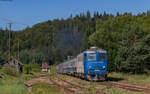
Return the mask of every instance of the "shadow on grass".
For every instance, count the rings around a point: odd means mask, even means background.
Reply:
[[[117,78],[113,77],[109,77],[108,76],[107,81],[111,81],[116,82],[124,80],[123,78]]]
[[[118,82],[124,80],[124,78],[111,77],[107,77],[107,79],[103,80],[88,80],[85,78],[78,77],[69,75],[67,76],[75,77],[75,78],[87,81],[94,82]]]
[[[111,77],[107,77],[107,79],[103,80],[98,80],[95,82],[118,82],[124,80],[124,78]]]

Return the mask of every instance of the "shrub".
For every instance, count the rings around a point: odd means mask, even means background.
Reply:
[[[24,70],[26,74],[30,74],[32,69],[31,65],[27,64],[29,65],[24,65]]]
[[[0,69],[2,69],[2,65],[0,65]]]
[[[4,67],[2,70],[2,72],[8,75],[13,76],[18,76],[19,74],[19,73],[15,68],[9,67]]]
[[[41,70],[41,66],[38,64],[31,64],[32,70],[32,71],[36,72],[40,72]]]

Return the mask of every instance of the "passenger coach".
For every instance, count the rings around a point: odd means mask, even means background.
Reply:
[[[66,74],[67,74],[79,77],[88,79],[89,80],[106,80],[107,76],[107,72],[108,56],[107,51],[104,50],[96,47],[91,47],[91,48],[81,53],[74,58],[60,64],[56,66],[56,69],[57,73]]]

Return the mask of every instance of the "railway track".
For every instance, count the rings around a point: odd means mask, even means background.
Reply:
[[[150,94],[150,88],[139,86],[131,84],[129,84],[118,82],[111,82],[111,83],[106,85],[107,84],[102,84],[107,86],[110,88],[113,87],[120,88],[126,90],[138,92],[143,92],[147,94]],[[89,91],[90,93],[91,89],[90,88],[82,86],[78,84],[72,83],[71,81],[60,78],[59,77],[60,80],[69,84],[77,87],[81,89],[79,90],[85,90],[85,89]],[[97,90],[96,94],[105,94],[107,93],[102,93],[98,91]]]
[[[68,85],[70,85],[76,88],[75,90],[72,90],[72,89],[68,88],[69,90],[66,89],[64,87],[66,86],[63,86],[63,85],[60,86],[60,84],[59,84],[53,80],[54,83],[52,83],[58,85],[59,87],[61,87],[67,91],[73,93],[73,94],[83,94],[83,93],[78,93],[76,92],[77,90],[82,92],[82,91],[85,91],[85,90],[88,91],[88,94],[93,94],[93,93],[91,93],[92,92],[92,89],[90,89],[89,87],[86,87],[78,84],[76,83],[74,83],[70,81],[60,77],[55,78],[55,79],[57,79],[58,81],[61,81],[68,84]],[[104,93],[97,90],[96,92],[96,94],[107,94],[107,93]],[[57,73],[53,73],[52,75],[57,75]],[[54,78],[53,78],[54,79]],[[52,79],[51,79],[52,80]],[[95,94],[95,93],[94,94]]]
[[[76,87],[80,89],[81,90],[88,90],[88,92],[91,92],[92,90],[90,88],[79,85],[71,82],[64,79],[60,78],[60,80],[71,85]],[[96,91],[96,94],[107,94],[105,93],[101,93],[103,92]]]
[[[128,90],[133,91],[141,92],[150,93],[150,88],[138,86],[129,84],[126,84],[118,82],[113,82],[110,84],[114,87],[116,87]]]
[[[92,91],[93,89],[90,88],[86,86],[80,85],[79,83],[73,82],[72,82],[73,80],[66,79],[58,76],[58,77],[51,76],[50,78],[48,77],[43,77],[35,78],[29,81],[28,81],[25,83],[28,87],[29,91],[32,91],[32,85],[36,83],[41,82],[47,83],[53,85],[58,85],[56,86],[60,87],[60,89],[64,91],[68,94],[83,94],[84,91],[89,92],[86,94],[93,94]],[[126,90],[139,92],[143,92],[147,94],[150,94],[150,88],[146,87],[139,86],[134,84],[135,85],[131,84],[124,83],[118,82],[112,82],[108,84],[106,85],[107,84],[102,84],[105,85],[110,88],[112,87],[119,88]],[[96,90],[94,94],[105,94],[107,93],[103,93],[99,91],[103,89],[96,88],[93,90]]]
[[[114,87],[119,88],[126,90],[138,92],[143,92],[147,94],[150,94],[150,88],[146,87],[139,86],[134,84],[135,85],[131,84],[124,83],[118,82],[112,82],[108,84],[102,84],[108,86],[108,88]],[[81,89],[79,90],[85,90],[85,89],[89,91],[90,93],[91,89],[90,88],[82,86],[78,84],[72,83],[71,81],[60,78],[59,77],[60,80],[69,84],[77,87]],[[97,92],[96,94],[105,94],[107,93],[102,93],[98,91]]]
[[[66,86],[61,85],[52,79],[50,77],[49,79],[53,84],[58,86],[62,89],[66,91],[66,92],[70,94],[74,94],[76,91],[69,88],[64,87]]]
[[[85,87],[72,83],[63,79],[59,79],[62,81],[69,84],[77,87],[82,90],[86,88]]]

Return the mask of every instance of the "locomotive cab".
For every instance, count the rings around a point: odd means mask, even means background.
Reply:
[[[85,60],[84,67],[85,67],[84,71],[85,69],[86,78],[89,80],[105,80],[107,76],[107,56],[108,58],[107,53],[106,51],[99,50],[97,51],[89,51],[85,52],[84,56]]]

